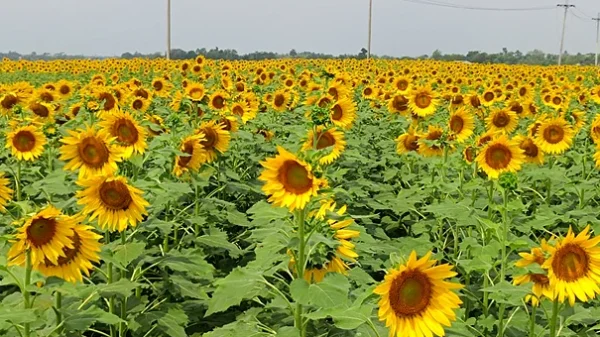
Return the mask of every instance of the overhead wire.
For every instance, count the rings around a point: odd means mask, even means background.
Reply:
[[[531,11],[546,10],[555,9],[555,6],[524,7],[516,8],[487,7],[479,7],[462,5],[445,2],[438,1],[434,0],[403,0],[403,1],[417,4],[434,6],[450,8],[459,9],[469,10],[492,11]]]

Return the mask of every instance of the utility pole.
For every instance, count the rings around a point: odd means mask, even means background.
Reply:
[[[566,22],[568,13],[568,9],[576,6],[574,5],[569,4],[569,0],[566,0],[565,4],[559,4],[556,6],[560,7],[564,7],[564,13],[563,24],[561,40],[560,45],[560,53],[558,57],[558,65],[562,65],[562,59],[564,48],[564,42],[566,30]]]
[[[368,50],[367,59],[370,59],[371,53],[371,45],[372,25],[372,4],[373,0],[369,0],[369,12],[368,31]]]
[[[171,0],[167,0],[167,42],[166,59],[168,60],[170,59],[171,43]]]
[[[598,13],[598,17],[596,18],[591,19],[595,21],[596,21],[597,26],[596,43],[595,61],[595,65],[597,68],[598,64],[598,59],[600,47],[600,13]]]

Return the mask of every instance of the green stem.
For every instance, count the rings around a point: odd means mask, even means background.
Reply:
[[[111,262],[107,262],[107,284],[112,284],[113,280],[113,267]],[[114,304],[115,300],[114,296],[110,296],[109,299],[109,313],[114,314],[115,302]],[[105,236],[105,244],[109,244],[111,239],[110,238],[110,231],[106,229]],[[116,335],[116,331],[114,325],[110,325],[110,335],[111,337],[115,337]]]
[[[489,304],[488,291],[484,291],[483,296],[483,309],[484,317],[487,317],[489,313]],[[489,281],[488,276],[486,271],[483,276],[483,288],[486,289],[489,287]]]
[[[534,337],[535,335],[535,330],[536,316],[536,312],[537,306],[535,305],[532,306],[532,311],[530,319],[530,331],[529,335],[530,337]]]
[[[557,299],[555,299],[553,303],[552,314],[552,316],[550,322],[550,337],[557,337],[556,330],[557,323],[558,317],[558,313],[559,303]]]
[[[25,309],[30,309],[31,307],[30,293],[28,288],[31,282],[32,265],[31,260],[31,255],[30,250],[27,250],[26,255],[26,264],[25,268],[26,268],[24,281],[23,288],[23,296]],[[30,323],[24,323],[24,332],[23,337],[30,337]]]
[[[123,297],[123,299],[121,305],[121,316],[120,316],[123,321],[126,321],[127,311],[127,297]],[[124,322],[123,322],[119,324],[119,336],[125,336],[125,330],[126,326]],[[121,233],[121,243],[123,246],[126,245],[127,241],[125,231],[124,231],[122,232]],[[126,278],[127,270],[123,269],[121,271],[121,277],[122,279]]]
[[[446,174],[447,174],[446,170],[446,166],[448,157],[448,146],[444,146],[443,152],[443,156],[441,177],[441,181],[444,182],[445,182],[446,178]]]
[[[550,178],[549,177],[546,181],[546,204],[550,205],[551,192],[552,186],[552,182]],[[552,169],[554,165],[554,160],[556,159],[552,156],[549,160],[549,168]]]
[[[16,195],[16,199],[17,201],[21,201],[21,161],[19,160],[17,160],[17,167],[15,179]]]
[[[491,181],[489,182],[488,201],[488,218],[491,222],[492,220],[492,210],[493,212],[492,206],[494,194],[494,185],[493,181]]]
[[[61,312],[62,304],[62,294],[59,290],[55,293],[56,297],[55,296],[56,304],[56,323],[57,327],[61,325],[62,323],[62,316]]]
[[[501,271],[500,275],[501,277],[501,281],[505,280],[507,254],[506,245],[508,241],[508,231],[509,227],[508,210],[508,191],[505,189],[503,189],[503,202],[502,217],[503,231],[501,239],[502,247],[502,256]]]
[[[295,217],[298,229],[299,249],[298,248],[297,263],[296,267],[297,269],[297,278],[301,279],[304,277],[305,263],[305,246],[306,242],[304,237],[305,225],[305,214],[304,210],[298,210]],[[301,337],[306,336],[306,332],[302,316],[303,310],[302,304],[298,303],[296,304],[295,319],[295,323]]]

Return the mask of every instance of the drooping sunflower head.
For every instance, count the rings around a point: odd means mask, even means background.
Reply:
[[[225,153],[228,149],[231,136],[230,132],[225,130],[224,126],[216,121],[212,120],[212,121],[203,122],[197,131],[198,132],[204,135],[204,139],[200,143],[206,152],[207,156],[207,161],[210,162],[214,161],[217,157],[217,153]]]
[[[6,148],[10,148],[12,155],[19,160],[32,161],[40,157],[43,152],[47,140],[43,132],[33,125],[23,126],[7,132],[7,139]]]
[[[113,144],[113,140],[103,131],[98,131],[89,126],[86,130],[68,131],[70,135],[60,140],[63,144],[60,148],[61,157],[58,159],[68,161],[63,169],[74,171],[79,169],[79,177],[86,177],[101,174],[111,174],[117,171],[117,162],[121,161],[123,153],[120,149]]]
[[[289,208],[292,211],[296,209],[302,209],[306,206],[313,196],[316,196],[320,188],[325,181],[314,176],[311,166],[283,148],[279,146],[277,147],[279,154],[272,158],[268,158],[260,164],[265,168],[258,179],[265,182],[262,189],[269,197],[269,201],[277,206]]]
[[[73,229],[75,225],[75,221],[70,217],[63,215],[59,209],[49,205],[34,215],[26,219],[23,225],[19,228],[16,236],[16,240],[8,253],[9,264],[20,265],[24,265],[26,258],[26,250],[30,250],[31,262],[34,268],[48,260],[55,264],[58,262],[58,257],[65,257],[64,248],[73,248],[73,242],[69,239],[73,234]]]
[[[204,133],[201,132],[184,138],[181,143],[180,148],[181,152],[185,153],[185,156],[180,155],[176,156],[173,174],[179,177],[186,172],[197,172],[202,164],[206,162],[208,154],[202,145],[201,142],[206,139]]]
[[[553,290],[552,299],[556,299],[563,304],[567,298],[570,305],[574,306],[576,299],[585,302],[594,298],[600,293],[600,289],[598,286],[598,276],[600,273],[600,258],[597,253],[600,241],[600,237],[596,237],[592,238],[589,232],[590,227],[588,226],[576,236],[570,228],[566,236],[557,240],[555,246],[545,245],[541,247],[551,255],[544,263],[542,267],[548,271],[548,275],[550,286]]]
[[[542,150],[536,145],[533,138],[526,136],[517,136],[513,139],[519,143],[519,147],[522,149],[525,156],[525,161],[529,163],[534,163],[539,165],[543,165],[544,161],[544,154]]]
[[[418,151],[419,147],[419,141],[420,135],[416,133],[412,128],[409,131],[401,135],[396,138],[396,150],[398,154],[404,154],[413,151]]]
[[[142,191],[128,184],[126,178],[109,175],[99,175],[86,179],[82,179],[77,183],[85,189],[77,193],[78,204],[85,206],[82,212],[90,215],[90,221],[98,218],[98,223],[101,228],[112,231],[117,230],[120,232],[124,231],[129,225],[135,227],[147,213],[146,208],[149,204],[142,196]]]
[[[537,130],[534,140],[535,144],[545,153],[559,154],[564,152],[570,148],[575,134],[572,126],[562,117],[555,117],[543,121]]]
[[[14,107],[15,107],[21,102],[20,98],[16,93],[8,92],[9,93],[4,93],[0,98],[0,111],[2,115],[6,115],[12,112]]]
[[[518,143],[513,140],[511,140],[505,135],[500,135],[485,144],[477,156],[476,160],[480,168],[487,174],[489,179],[497,179],[500,174],[507,172],[515,173],[520,170],[525,156]]]
[[[459,308],[462,302],[455,291],[463,286],[446,280],[457,275],[452,266],[448,264],[436,265],[438,261],[431,259],[431,252],[418,260],[414,250],[410,255],[407,263],[389,271],[382,283],[375,288],[374,293],[380,295],[378,316],[381,321],[385,321],[386,326],[390,329],[390,336],[444,336],[444,326],[448,326],[456,319],[455,310]]]

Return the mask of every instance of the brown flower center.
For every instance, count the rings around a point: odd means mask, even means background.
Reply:
[[[336,104],[332,107],[332,111],[333,113],[331,117],[332,119],[337,121],[341,120],[341,119],[343,115],[343,111],[342,107],[338,104]]]
[[[119,181],[105,181],[100,185],[99,192],[100,198],[106,208],[113,210],[126,210],[131,205],[132,199],[129,190],[125,184]]]
[[[560,280],[570,281],[574,281],[585,275],[589,269],[589,257],[586,251],[585,251],[578,245],[571,242],[556,250],[552,265],[552,269],[555,274]]]
[[[35,102],[30,105],[30,109],[31,109],[33,113],[40,117],[42,117],[44,118],[49,116],[50,112],[49,110],[46,106],[36,102]]]
[[[302,194],[310,190],[313,184],[313,179],[309,175],[308,170],[301,164],[294,160],[287,160],[279,169],[278,173],[279,181],[284,187],[286,191],[291,192],[295,194]]]
[[[35,135],[31,132],[26,130],[23,130],[14,135],[13,142],[13,146],[20,152],[26,152],[30,151],[34,148],[36,143],[36,139]]]
[[[57,229],[58,222],[53,218],[49,218],[39,217],[32,220],[31,225],[27,229],[27,237],[33,246],[38,247],[45,245],[51,241],[55,236]]]
[[[451,117],[450,122],[450,128],[453,132],[458,134],[459,133],[463,130],[464,125],[464,121],[462,117],[457,115],[455,115]]]
[[[520,147],[524,152],[526,156],[532,158],[536,158],[539,152],[538,148],[531,139],[528,138],[521,142]]]
[[[285,103],[285,99],[284,95],[280,94],[276,94],[278,95],[275,95],[273,103],[276,107],[282,107],[284,104]]]
[[[562,127],[561,127],[557,125],[551,125],[545,129],[543,133],[543,137],[548,143],[552,144],[556,144],[562,141],[564,137],[565,133]]]
[[[432,100],[430,95],[428,93],[424,92],[423,93],[419,93],[416,95],[414,100],[417,107],[421,109],[423,109],[428,108],[431,104]]]
[[[317,143],[316,147],[318,150],[332,146],[336,143],[335,139],[332,134],[327,131],[320,133],[317,136]]]
[[[512,158],[512,154],[510,150],[505,145],[501,144],[495,144],[490,146],[487,150],[485,154],[485,160],[488,166],[496,170],[506,168],[509,164]]]
[[[411,151],[415,151],[417,150],[419,145],[418,144],[419,137],[415,135],[410,135],[409,133],[404,139],[404,146],[407,150]]]
[[[218,139],[218,135],[215,130],[209,127],[205,128],[204,127],[201,131],[205,134],[205,140],[201,141],[202,146],[206,149],[213,149],[216,144]]]
[[[390,305],[397,316],[402,317],[410,317],[421,314],[429,305],[432,295],[432,285],[427,275],[417,270],[408,270],[400,274],[392,283],[389,293],[389,297]]]
[[[193,155],[194,150],[194,146],[193,142],[189,141],[185,143],[184,144],[181,151],[187,154],[189,154],[189,156],[179,156],[178,159],[178,165],[181,167],[186,167],[191,160]]]
[[[12,94],[9,94],[5,96],[0,103],[1,106],[5,109],[9,110],[13,108],[18,102],[18,97]]]
[[[80,159],[88,166],[95,168],[100,168],[109,161],[109,151],[104,142],[100,140],[93,136],[85,138],[78,144],[78,151]]]
[[[510,117],[507,113],[503,111],[498,111],[500,112],[495,113],[492,120],[493,125],[499,128],[503,128],[507,126],[510,122]]]
[[[113,125],[112,132],[114,136],[116,136],[119,141],[126,144],[131,145],[135,144],[138,140],[139,136],[137,129],[134,124],[129,119],[122,118],[115,121]]]

